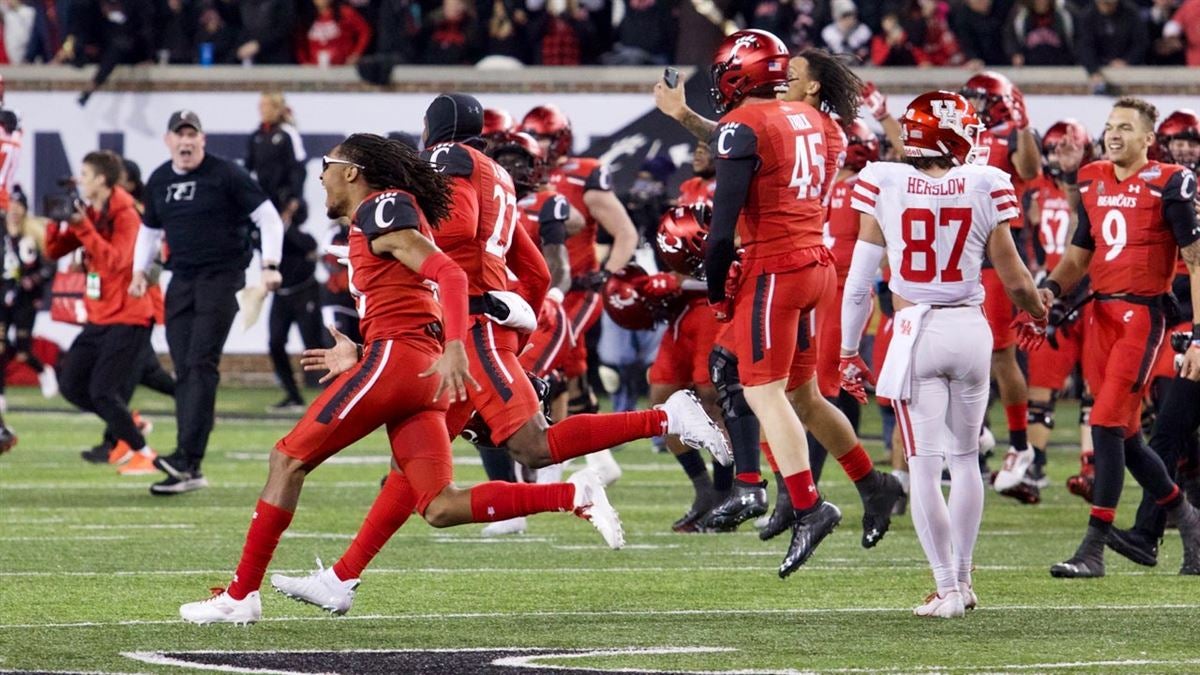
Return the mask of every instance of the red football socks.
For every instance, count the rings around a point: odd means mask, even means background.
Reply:
[[[860,444],[856,444],[848,453],[837,458],[842,467],[847,475],[853,482],[857,482],[870,475],[873,468],[872,460]]]
[[[805,470],[783,478],[788,491],[794,510],[800,511],[808,509],[815,505],[821,497],[813,481],[811,471]]]
[[[1011,445],[1019,450],[1023,450],[1027,447],[1028,403],[1017,404],[1005,406],[1005,410]]]
[[[574,415],[552,425],[546,432],[547,444],[554,463],[558,463],[639,439],[648,438],[666,433],[667,427],[667,414],[660,410],[649,410],[623,413]]]
[[[472,516],[473,522],[493,522],[549,511],[573,511],[575,485],[568,483],[536,484],[522,484],[492,481],[473,486],[470,490]]]
[[[227,591],[234,600],[242,600],[250,593],[258,590],[282,533],[287,529],[293,517],[293,513],[259,499],[247,535],[241,559]]]
[[[737,480],[747,484],[758,485],[762,480],[761,472],[745,472],[743,473],[739,473],[735,476]]]
[[[761,441],[760,444],[761,451],[766,458],[769,466],[773,473],[779,473],[779,469],[768,442],[766,441]]]
[[[354,539],[332,569],[341,581],[359,578],[366,567],[391,537],[408,519],[416,506],[417,498],[407,478],[397,471],[391,471],[381,490]]]
[[[1114,522],[1116,510],[1115,508],[1109,508],[1094,506],[1092,506],[1090,512],[1090,517],[1110,524]]]

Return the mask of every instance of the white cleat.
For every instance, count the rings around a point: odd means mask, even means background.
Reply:
[[[1028,447],[1022,450],[1018,450],[1014,447],[1010,447],[1004,458],[1002,469],[997,472],[993,487],[999,493],[1017,487],[1025,477],[1027,471],[1034,461],[1035,455],[1033,449]]]
[[[607,487],[619,480],[623,473],[610,450],[607,449],[588,454],[584,458],[588,468],[595,472],[603,486]],[[538,469],[538,482],[541,483],[541,469]]]
[[[989,428],[985,426],[982,429],[979,439],[979,452],[981,455],[985,455],[996,447],[996,440],[994,435]]]
[[[271,583],[275,590],[292,599],[317,606],[336,615],[344,615],[351,609],[356,589],[361,582],[361,579],[340,580],[331,568],[324,568],[318,557],[317,562],[317,570],[304,577],[293,577],[277,574],[271,575]]]
[[[527,529],[527,519],[524,517],[518,517],[491,523],[484,527],[481,532],[481,536],[487,538],[519,534],[525,533]]]
[[[536,469],[535,474],[535,482],[539,484],[549,484],[562,482],[564,465],[559,463]],[[619,479],[621,471],[619,467],[613,459],[612,464],[616,466],[617,476]],[[609,452],[609,457],[611,460],[611,452]]]
[[[183,620],[196,624],[203,625],[214,623],[232,623],[238,625],[247,625],[259,621],[262,615],[260,595],[258,591],[251,592],[242,600],[234,600],[225,589],[214,588],[212,597],[206,600],[188,603],[181,605],[179,611]]]
[[[44,365],[42,372],[38,373],[38,379],[41,391],[44,398],[49,399],[54,397],[59,393],[59,389],[56,372],[52,366]]]
[[[718,463],[724,466],[732,466],[733,458],[728,442],[717,425],[706,413],[697,397],[689,390],[681,390],[672,394],[663,405],[655,406],[667,413],[668,420],[667,433],[677,435],[684,444],[695,449],[706,449]]]
[[[914,615],[924,617],[949,618],[957,618],[965,616],[965,609],[962,596],[957,589],[947,592],[944,597],[936,592],[929,595],[924,604],[914,608]]]
[[[756,530],[761,530],[767,527],[770,520],[770,514],[761,516],[754,521],[753,525]]]
[[[978,596],[974,593],[972,584],[969,583],[959,582],[958,587],[963,600],[963,605],[965,610],[974,610],[978,605]]]
[[[611,549],[621,549],[624,544],[624,535],[619,516],[615,509],[611,506],[599,477],[590,469],[585,469],[572,474],[567,482],[575,486],[573,506],[575,515],[588,520],[599,532]]]

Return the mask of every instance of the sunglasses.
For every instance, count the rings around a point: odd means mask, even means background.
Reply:
[[[331,157],[326,155],[322,157],[322,174],[328,169],[329,165],[340,164],[352,166],[360,170],[366,169],[363,165],[347,160]]]

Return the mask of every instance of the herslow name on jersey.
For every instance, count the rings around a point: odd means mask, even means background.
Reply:
[[[985,297],[979,276],[988,239],[997,226],[1018,217],[1017,200],[1009,176],[994,168],[985,166],[960,166],[952,168],[942,177],[934,178],[907,164],[874,162],[867,165],[859,175],[852,197],[852,208],[874,217],[880,224],[887,246],[888,261],[892,274],[889,286],[893,292],[914,303],[949,305],[980,305]]]

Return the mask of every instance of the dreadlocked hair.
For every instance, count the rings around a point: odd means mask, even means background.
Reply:
[[[362,166],[362,173],[367,185],[376,190],[403,189],[413,195],[431,227],[437,228],[441,222],[449,217],[451,204],[449,181],[412,149],[400,141],[391,140],[375,134],[357,133],[350,136],[338,146],[340,154],[346,159]]]
[[[816,48],[807,48],[798,55],[806,59],[809,71],[810,78],[820,84],[819,95],[822,107],[828,112],[834,113],[840,118],[839,123],[843,126],[848,126],[857,118],[864,82],[852,71],[847,63],[824,49]]]

